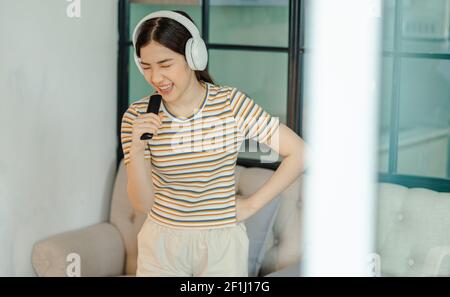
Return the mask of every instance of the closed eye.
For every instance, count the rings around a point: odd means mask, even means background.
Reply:
[[[160,67],[163,68],[168,68],[173,65],[164,65]],[[142,69],[146,70],[151,69],[151,67],[143,67]]]

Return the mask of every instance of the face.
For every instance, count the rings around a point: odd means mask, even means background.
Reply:
[[[141,49],[141,63],[146,81],[155,88],[165,101],[172,102],[177,100],[185,91],[195,78],[195,72],[189,68],[184,56],[162,45],[155,41],[152,41]]]

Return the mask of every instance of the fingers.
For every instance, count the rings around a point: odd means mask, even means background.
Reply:
[[[140,138],[141,135],[145,133],[149,133],[154,135],[158,135],[158,129],[156,126],[152,125],[145,125],[143,126],[137,126],[134,132],[134,137]]]
[[[140,114],[134,119],[133,126],[133,139],[136,139],[136,141],[141,141],[140,138],[143,133],[150,133],[154,135],[157,135],[159,129],[162,124],[162,122],[161,118],[157,115],[153,113],[146,113],[144,114]]]
[[[154,123],[161,127],[162,123],[162,122],[159,116],[153,113],[147,113],[143,114],[140,114],[135,120],[136,123]]]
[[[146,130],[150,129],[153,133],[153,131],[155,132],[157,131],[159,127],[156,125],[152,123],[139,123],[141,124],[137,124],[136,128],[140,129],[144,129]]]

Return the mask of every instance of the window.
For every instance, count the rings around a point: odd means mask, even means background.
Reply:
[[[265,1],[250,1],[210,0],[210,25],[209,29],[210,35],[210,42],[218,44],[234,44],[247,45],[288,47],[288,32],[289,4],[287,0]]]
[[[381,101],[380,108],[380,137],[379,160],[380,172],[384,172],[390,175],[401,175],[427,177],[446,179],[450,178],[450,56],[450,1],[446,0],[438,1],[424,1],[384,0],[384,42]]]

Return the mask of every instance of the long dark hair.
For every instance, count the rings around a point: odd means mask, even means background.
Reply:
[[[136,41],[136,54],[140,59],[140,49],[148,44],[153,40],[170,49],[173,51],[185,56],[185,46],[188,39],[192,37],[191,33],[182,25],[176,21],[169,18],[158,17],[145,21],[140,27]],[[195,74],[198,81],[205,81],[213,84],[215,83],[206,69],[202,71],[195,71]],[[186,13],[182,11],[174,11],[188,18],[193,22],[192,18]]]

